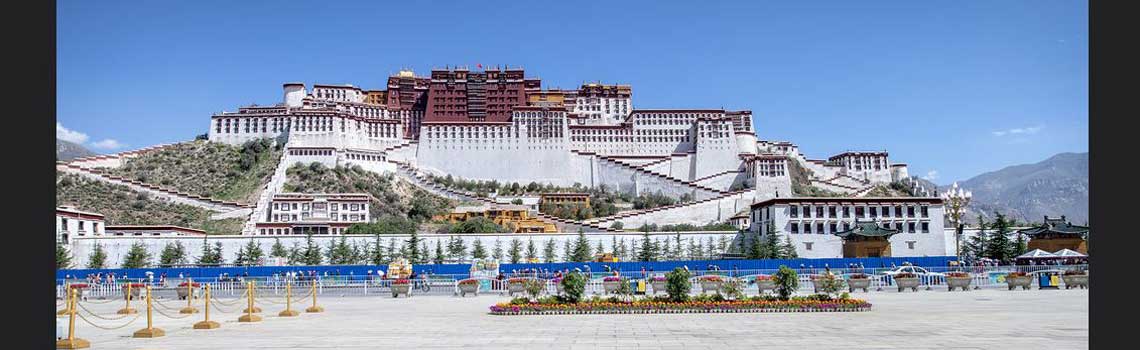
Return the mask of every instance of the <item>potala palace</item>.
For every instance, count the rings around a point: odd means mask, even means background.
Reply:
[[[942,201],[938,198],[867,198],[874,186],[908,179],[907,164],[892,163],[886,151],[849,151],[821,159],[807,159],[794,143],[761,139],[750,110],[634,108],[632,86],[586,83],[575,89],[543,89],[540,79],[527,77],[521,68],[446,68],[433,70],[426,78],[406,69],[388,78],[386,89],[367,90],[351,85],[284,83],[282,101],[271,106],[254,105],[211,115],[207,140],[234,145],[269,137],[284,145],[284,155],[257,202],[244,205],[156,192],[159,196],[218,207],[219,215],[249,215],[241,234],[254,236],[293,234],[296,226],[325,226],[323,233],[338,234],[352,222],[367,222],[367,199],[335,194],[311,196],[283,193],[285,171],[291,164],[319,162],[327,166],[357,166],[370,171],[391,174],[440,196],[496,204],[507,204],[493,195],[488,198],[434,186],[426,177],[449,175],[457,179],[596,187],[602,186],[631,194],[656,193],[692,201],[659,208],[623,211],[611,216],[575,221],[534,213],[535,218],[556,224],[560,232],[612,232],[616,222],[629,229],[646,224],[701,224],[732,221],[742,229],[766,233],[761,224],[780,223],[779,232],[791,234],[804,257],[840,256],[842,238],[831,235],[869,219],[908,238],[890,240],[894,256],[941,256],[953,249],[953,238],[944,237]],[[811,186],[837,194],[830,197],[798,197],[793,191],[792,166],[804,169]],[[77,172],[94,167],[118,166],[122,157],[80,159],[60,169]],[[304,215],[289,214],[289,201],[303,201]],[[139,190],[155,191],[136,183]],[[809,233],[819,238],[798,237]]]

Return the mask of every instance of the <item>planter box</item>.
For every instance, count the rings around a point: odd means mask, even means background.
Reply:
[[[461,297],[465,297],[469,293],[475,295],[473,296],[478,296],[479,284],[477,283],[470,283],[462,284],[462,283],[458,285]]]
[[[918,277],[914,277],[910,278],[894,278],[899,292],[902,292],[904,289],[909,288],[913,291],[917,292],[920,281]]]
[[[1065,288],[1068,289],[1072,287],[1078,287],[1082,289],[1088,288],[1088,274],[1084,274],[1082,275],[1062,275],[1062,279],[1065,284]]]
[[[948,291],[952,291],[956,288],[960,288],[964,291],[969,291],[969,287],[972,282],[972,277],[947,277],[946,279],[948,287]]]
[[[710,291],[719,292],[720,289],[724,281],[715,281],[701,280],[700,285],[702,289],[702,293],[708,292]]]
[[[1032,282],[1033,278],[1032,276],[1006,276],[1005,280],[1007,284],[1009,290],[1013,290],[1021,286],[1023,290],[1029,290]]]
[[[197,287],[191,287],[191,290],[188,290],[186,286],[181,286],[183,287],[176,287],[177,294],[179,299],[181,300],[185,300],[191,293],[189,292],[193,292],[193,294],[197,295]],[[191,296],[192,298],[195,296]]]
[[[605,294],[612,294],[616,293],[620,289],[621,281],[603,281],[603,285]]]
[[[666,291],[666,282],[664,281],[652,281],[651,283],[653,294],[659,293],[665,293]]]
[[[130,287],[130,299],[137,299],[140,295],[140,291],[146,287]],[[124,295],[125,300],[128,287],[125,284],[122,288]]]
[[[857,289],[861,289],[865,292],[867,292],[871,282],[871,278],[856,278],[852,279],[847,279],[847,283],[849,288],[849,292],[853,292]]]
[[[522,282],[519,282],[515,283],[508,283],[508,295],[512,296],[516,293],[525,293],[525,286]]]
[[[402,294],[407,297],[410,297],[411,284],[392,284],[391,287],[391,291],[393,298],[395,298]]]

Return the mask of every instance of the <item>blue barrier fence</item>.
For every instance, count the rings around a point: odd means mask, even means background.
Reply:
[[[724,271],[774,269],[782,265],[794,268],[810,268],[821,269],[827,266],[833,268],[844,268],[851,264],[860,264],[866,268],[880,268],[909,264],[926,267],[944,267],[956,258],[951,256],[936,257],[839,258],[809,259],[721,260],[699,260],[644,262],[531,263],[507,264],[500,264],[500,272],[508,273],[514,270],[533,269],[547,269],[553,271],[567,269],[589,269],[594,272],[603,272],[606,266],[614,270],[630,272],[639,271],[644,267],[648,271],[662,272],[669,271],[677,267],[687,267],[692,270],[708,270],[711,265]],[[122,269],[71,269],[57,270],[56,279],[63,279],[67,276],[82,278],[90,274],[103,273],[113,273],[120,277],[125,275],[129,278],[142,278],[149,272],[157,276],[164,273],[169,277],[183,276],[191,278],[215,278],[221,275],[238,276],[246,275],[255,277],[266,276],[293,271],[314,271],[318,274],[355,275],[367,275],[369,271],[381,270],[387,272],[387,265],[323,265],[319,266],[252,266],[230,267],[186,267],[164,268]],[[421,264],[413,266],[413,271],[418,274],[427,273],[449,275],[465,275],[470,272],[471,264]]]

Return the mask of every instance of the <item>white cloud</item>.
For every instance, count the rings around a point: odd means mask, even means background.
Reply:
[[[90,145],[95,148],[108,150],[112,150],[126,147],[127,145],[113,139],[104,139],[104,140],[96,142],[91,143]]]
[[[933,181],[937,179],[939,175],[937,170],[932,170],[927,172],[925,176],[921,177],[924,179],[928,181]]]
[[[86,134],[68,129],[64,127],[61,123],[57,122],[56,133],[57,139],[75,143],[81,144],[87,141],[89,137]]]
[[[1021,128],[1016,128],[1005,130],[1000,130],[991,132],[994,136],[1001,137],[1009,135],[1030,135],[1035,134],[1041,130],[1044,127],[1039,125],[1037,126]]]

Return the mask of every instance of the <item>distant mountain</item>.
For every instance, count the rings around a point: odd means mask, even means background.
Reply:
[[[78,158],[95,155],[97,154],[78,144],[67,141],[57,139],[57,160],[61,161],[65,161]]]
[[[1060,153],[1038,163],[1012,166],[979,175],[968,180],[959,182],[959,186],[973,193],[968,223],[975,223],[979,213],[989,220],[993,218],[993,213],[997,211],[1020,222],[1042,222],[1044,215],[1055,216],[1065,215],[1070,222],[1079,225],[1084,225],[1088,217],[1089,199],[1088,160],[1088,153]],[[941,186],[939,190],[945,190],[951,186]]]

